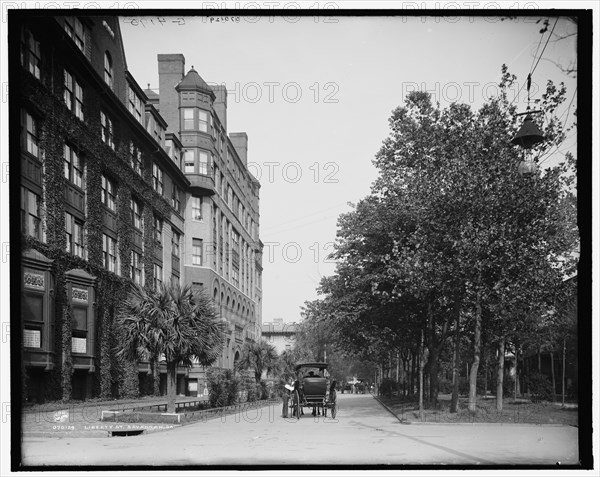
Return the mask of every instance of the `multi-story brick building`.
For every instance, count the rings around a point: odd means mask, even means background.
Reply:
[[[11,70],[11,171],[20,169],[20,184],[10,184],[21,189],[21,316],[12,316],[14,327],[20,330],[25,392],[29,399],[129,396],[152,391],[151,363],[127,363],[114,354],[120,336],[114,322],[132,281],[148,287],[168,281],[190,283],[211,295],[229,325],[226,349],[216,366],[231,367],[243,341],[256,338],[253,329],[260,329],[261,289],[261,243],[258,236],[259,185],[246,168],[246,134],[226,136],[226,91],[208,87],[193,70],[183,77],[183,58],[179,55],[158,55],[161,72],[161,95],[141,88],[128,70],[117,17],[79,16],[36,17],[24,11],[11,11],[9,18],[10,61],[21,66]],[[203,373],[182,368],[178,372],[178,392],[195,394],[202,386]]]

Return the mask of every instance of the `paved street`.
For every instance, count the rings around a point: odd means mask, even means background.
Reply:
[[[231,415],[224,418],[201,422],[167,431],[134,437],[90,438],[24,438],[23,443],[23,463],[27,465],[204,465],[294,464],[298,465],[353,464],[461,464],[466,465],[523,464],[576,464],[578,451],[576,427],[562,426],[467,424],[401,424],[369,395],[339,394],[339,409],[336,420],[311,417],[309,409],[300,420],[281,418],[281,406],[249,411],[246,415]]]

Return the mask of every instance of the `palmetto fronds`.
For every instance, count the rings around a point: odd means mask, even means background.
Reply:
[[[220,320],[211,300],[207,296],[194,292],[189,285],[183,286],[178,285],[162,286],[157,290],[149,290],[133,285],[128,298],[121,308],[121,313],[117,323],[122,332],[122,340],[118,353],[129,360],[146,359],[148,355],[163,355],[166,362],[189,367],[195,359],[201,365],[210,365],[221,355],[224,341],[224,322]]]

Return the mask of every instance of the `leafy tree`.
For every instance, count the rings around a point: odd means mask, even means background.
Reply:
[[[250,369],[253,371],[256,383],[260,383],[263,372],[271,373],[277,370],[278,356],[275,347],[264,340],[257,342],[248,342],[244,345],[240,359],[236,364],[236,370],[243,370]]]
[[[167,380],[168,412],[175,412],[176,386],[176,371],[178,366],[192,366],[193,362],[206,366],[211,365],[221,354],[224,342],[224,324],[218,317],[211,298],[193,291],[190,285],[183,286],[177,285],[162,286],[157,290],[145,289],[133,284],[127,299],[123,305],[117,323],[122,332],[122,339],[117,354],[130,361],[137,361],[153,355],[163,355],[166,362],[167,372]]]
[[[478,371],[482,352],[482,339],[502,352],[497,354],[503,359],[505,343],[526,328],[535,330],[541,327],[540,319],[553,307],[553,297],[561,285],[562,278],[574,264],[565,260],[573,241],[573,234],[565,233],[565,211],[561,206],[572,182],[573,158],[532,177],[521,177],[517,171],[522,152],[510,143],[518,128],[514,107],[507,101],[507,92],[516,78],[503,68],[500,97],[489,100],[477,113],[465,104],[453,104],[444,109],[431,103],[429,93],[413,92],[407,96],[405,105],[395,110],[390,121],[391,132],[374,161],[380,172],[369,197],[358,203],[354,211],[340,217],[335,257],[338,261],[335,275],[322,280],[320,290],[325,296],[314,308],[322,318],[334,324],[341,342],[345,339],[348,349],[381,360],[388,356],[387,349],[421,349],[421,364],[429,375],[431,405],[437,402],[439,361],[451,329],[470,335],[473,355],[470,371],[469,407],[474,412]],[[563,84],[558,87],[550,82],[536,105],[546,113],[547,120],[542,129],[547,142],[538,145],[535,153],[545,154],[550,146],[564,140],[564,125],[554,113],[567,94]],[[503,373],[498,372],[498,389],[502,389]],[[500,391],[498,405],[501,410],[502,395]]]

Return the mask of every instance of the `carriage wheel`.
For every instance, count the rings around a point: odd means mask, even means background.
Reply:
[[[301,405],[299,397],[299,393],[296,389],[294,397],[294,407],[296,414],[297,419],[300,419],[301,407]]]
[[[331,415],[332,419],[335,419],[337,412],[337,406],[335,400],[332,404],[331,409]]]

